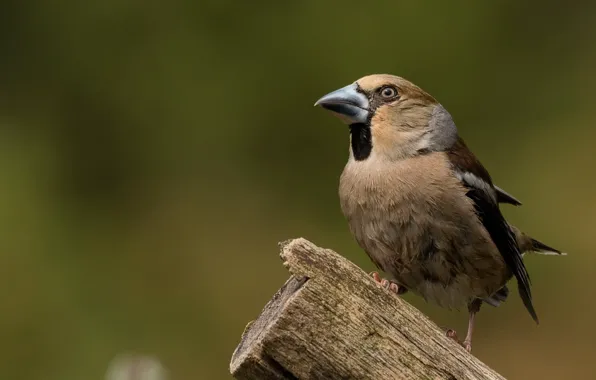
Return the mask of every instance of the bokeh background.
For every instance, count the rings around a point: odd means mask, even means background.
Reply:
[[[348,129],[328,113],[311,105],[322,95],[369,73],[393,73],[406,77],[435,96],[453,115],[461,133],[500,185],[523,201],[523,208],[503,207],[512,222],[549,244],[571,253],[566,257],[528,257],[541,324],[536,327],[515,294],[499,309],[488,307],[480,314],[474,354],[510,379],[592,378],[596,372],[594,219],[596,210],[595,95],[596,83],[596,3],[545,1],[390,2],[334,1],[257,2],[222,0],[135,1],[131,0],[1,1],[0,9],[0,379],[57,380],[102,379],[112,359],[125,352],[156,356],[174,379],[229,379],[228,362],[243,330],[288,277],[278,256],[277,241],[301,236],[342,253],[368,271],[374,268],[352,239],[337,204],[337,182],[347,156]],[[467,314],[443,311],[411,295],[404,296],[442,326],[465,330]]]

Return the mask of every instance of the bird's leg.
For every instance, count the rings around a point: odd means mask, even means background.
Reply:
[[[472,338],[475,322],[475,315],[479,310],[483,300],[476,299],[468,305],[469,317],[468,331],[467,332],[466,337],[463,342],[460,341],[455,331],[451,329],[446,331],[446,336],[451,338],[464,347],[466,351],[471,352],[472,342]]]
[[[475,322],[475,317],[477,313],[480,309],[481,303],[482,305],[482,300],[478,299],[473,300],[468,306],[469,314],[469,321],[467,333],[466,337],[462,344],[467,351],[471,353],[472,343],[472,338]]]
[[[383,287],[399,295],[403,294],[408,290],[404,287],[400,286],[396,283],[393,281],[388,280],[380,277],[379,273],[377,272],[371,272],[371,274],[370,274],[377,283],[378,283]]]

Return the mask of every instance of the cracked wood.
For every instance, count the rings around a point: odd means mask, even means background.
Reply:
[[[321,248],[301,238],[280,243],[281,257],[291,276],[265,307],[259,317],[247,326],[230,362],[230,371],[235,378],[248,380],[291,379],[485,379],[505,379],[444,335],[443,331],[419,311],[397,296],[382,288],[366,273],[349,261],[331,250]]]

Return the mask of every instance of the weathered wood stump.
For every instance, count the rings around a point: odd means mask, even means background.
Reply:
[[[281,242],[281,256],[291,276],[265,307],[258,319],[247,326],[231,360],[230,371],[236,379],[256,380],[283,379],[503,379],[503,377],[485,365],[445,335],[443,331],[419,311],[396,295],[381,287],[366,273],[354,264],[331,250],[318,247],[303,238]]]

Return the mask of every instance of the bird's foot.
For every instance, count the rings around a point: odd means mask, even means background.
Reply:
[[[471,353],[472,348],[472,344],[471,341],[464,340],[464,343],[463,341],[462,345],[467,352],[470,353]]]
[[[452,339],[457,343],[463,347],[467,352],[471,352],[472,344],[471,346],[471,341],[468,341],[467,339],[462,342],[458,337],[456,331],[452,329],[448,329],[446,332],[446,336]]]
[[[452,329],[448,329],[446,332],[446,336],[452,339],[458,343],[458,344],[462,344],[457,336],[457,335],[456,331]]]
[[[405,293],[406,289],[402,287],[401,287],[396,283],[392,281],[382,278],[380,276],[378,272],[371,272],[371,275],[375,281],[381,285],[383,287],[399,295]]]

